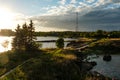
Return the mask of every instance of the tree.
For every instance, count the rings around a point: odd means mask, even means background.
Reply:
[[[33,24],[32,20],[31,20],[29,25],[26,24],[26,23],[22,25],[22,29],[20,26],[21,25],[18,25],[16,30],[14,31],[16,31],[15,38],[14,37],[12,45],[13,49],[18,50],[24,50],[29,51],[38,49],[39,45],[37,45],[35,41],[36,37],[34,36],[35,30],[33,26]]]
[[[64,48],[64,39],[63,38],[59,38],[56,42],[56,46],[59,48]]]
[[[20,32],[21,34],[21,29],[19,23],[16,30],[15,28],[16,33],[15,31],[15,38],[13,38],[13,42],[12,45],[13,49],[18,50],[16,49],[21,49],[22,47],[22,41],[21,36]]]

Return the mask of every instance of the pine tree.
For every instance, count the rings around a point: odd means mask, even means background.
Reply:
[[[15,29],[16,33],[15,34],[15,38],[13,38],[13,41],[12,46],[15,50],[20,49],[21,49],[22,45],[21,42],[21,38],[19,37],[21,37],[20,33],[21,33],[20,25],[18,23],[17,29]]]
[[[29,51],[38,49],[39,45],[36,44],[34,40],[37,38],[34,36],[35,29],[34,29],[32,20],[31,20],[29,25],[26,24],[26,23],[22,25],[22,28],[20,28],[20,25],[18,25],[16,30],[14,31],[16,31],[15,38],[13,40],[13,45],[12,43],[13,49],[18,50],[25,50]]]

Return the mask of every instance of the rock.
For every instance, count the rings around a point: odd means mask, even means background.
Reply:
[[[90,80],[112,80],[112,79],[106,76],[105,76],[102,74],[96,71],[90,71],[87,73],[91,76]]]
[[[92,66],[94,66],[98,64],[94,61],[92,62],[90,62]]]
[[[111,61],[111,57],[112,59],[111,55],[104,55],[103,60],[106,61]]]

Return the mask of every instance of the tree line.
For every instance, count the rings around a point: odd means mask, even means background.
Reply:
[[[65,37],[69,38],[67,37],[72,38],[82,37],[93,38],[120,38],[120,31],[111,31],[97,30],[98,31],[88,32],[83,32],[77,31],[79,32],[69,31],[60,31],[62,32],[55,31],[47,32],[43,32],[39,31],[41,32],[35,32],[34,30],[34,36],[52,36],[61,37]],[[0,36],[16,36],[16,31],[13,31],[9,29],[3,29],[1,30],[0,31]],[[24,25],[25,27],[25,24]]]
[[[35,35],[38,36],[52,36],[61,37],[74,38],[81,37],[94,38],[120,38],[120,31],[110,31],[96,30],[98,31],[90,32],[77,32],[69,31],[57,32],[53,31],[55,32],[36,32]]]

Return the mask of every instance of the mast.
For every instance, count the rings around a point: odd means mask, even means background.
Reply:
[[[77,33],[78,29],[78,12],[76,12],[76,25],[75,30]]]

